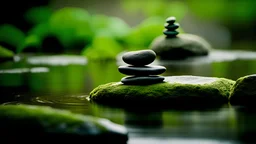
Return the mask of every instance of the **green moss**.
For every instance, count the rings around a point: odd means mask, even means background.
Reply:
[[[231,80],[222,78],[209,78],[189,76],[187,77],[179,76],[174,76],[170,77],[166,77],[165,82],[156,84],[148,85],[124,85],[119,82],[112,82],[107,84],[101,85],[94,89],[90,94],[90,101],[104,104],[119,105],[136,105],[134,104],[143,105],[170,106],[178,105],[183,106],[194,105],[203,105],[220,104],[228,101],[229,92],[231,88],[235,82]],[[195,83],[192,81],[197,81],[201,79],[206,79],[206,81],[202,83]],[[185,80],[190,81],[192,83],[186,83]],[[180,82],[179,78],[183,79]]]
[[[126,129],[105,119],[80,114],[76,114],[66,110],[56,109],[49,107],[45,106],[41,106],[29,105],[21,104],[23,105],[4,105],[0,106],[0,125],[1,129],[4,133],[0,134],[16,137],[15,136],[25,135],[24,139],[28,140],[26,136],[33,136],[42,138],[54,136],[56,139],[56,136],[60,136],[59,138],[63,139],[74,138],[78,138],[82,139],[87,138],[95,138],[95,136],[108,136],[109,138],[106,140],[111,140],[109,136],[113,136],[116,138],[120,138],[120,140],[125,141],[127,140],[127,134]],[[46,140],[45,138],[41,140]]]
[[[97,119],[93,119],[92,117],[87,117],[80,115],[71,113],[71,112],[64,110],[55,109],[48,107],[37,106],[27,105],[6,105],[4,106],[0,106],[0,121],[4,121],[6,120],[13,121],[17,122],[17,123],[26,121],[29,123],[34,124],[34,126],[37,125],[36,127],[43,127],[44,130],[49,132],[70,133],[83,133],[83,131],[78,131],[83,125],[85,121],[92,122],[96,124],[97,126],[101,126],[99,124],[95,123]],[[61,128],[61,125],[65,125],[65,127]],[[31,127],[28,124],[27,127]],[[103,127],[99,127],[102,128],[103,130]]]
[[[254,103],[256,99],[255,94],[256,96],[256,87],[255,89],[256,81],[256,76],[255,74],[253,75],[249,75],[241,77],[237,79],[235,85],[232,87],[229,99],[231,104],[234,105],[254,105]]]

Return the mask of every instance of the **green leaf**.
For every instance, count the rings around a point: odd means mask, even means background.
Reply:
[[[94,34],[92,28],[90,21],[91,21],[91,17],[87,11],[85,9],[72,7],[65,7],[54,12],[49,21],[50,31],[57,36],[65,47],[68,47],[72,45],[77,39],[87,41],[91,41],[92,38]]]
[[[18,48],[18,47],[22,46],[24,42],[25,38],[25,34],[19,29],[12,25],[6,24],[2,25],[0,25],[0,42],[3,42],[8,44],[16,48],[12,51],[16,52]]]
[[[12,51],[5,48],[1,46],[0,47],[0,58],[4,58],[13,57],[14,55],[14,53]]]
[[[33,7],[26,11],[26,13],[24,15],[25,19],[32,24],[35,24],[33,25],[37,24],[44,23],[48,21],[52,14],[52,10],[47,6],[41,6],[39,7]]]
[[[114,39],[108,35],[104,35],[103,33],[98,35],[93,39],[93,40],[91,45],[83,49],[85,50],[82,51],[82,55],[86,56],[88,59],[95,60],[112,60],[116,58],[117,54],[119,54],[123,49],[119,43]]]

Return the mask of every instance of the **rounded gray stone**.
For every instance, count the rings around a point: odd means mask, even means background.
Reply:
[[[147,65],[151,63],[155,60],[156,57],[156,53],[152,50],[136,50],[138,51],[134,51],[126,52],[122,57],[123,61],[128,64],[136,66],[140,66]]]
[[[128,75],[138,75],[142,76],[153,75],[158,75],[163,73],[167,70],[166,69],[164,66],[155,66],[151,65],[153,66],[119,66],[118,69],[120,73]]]
[[[161,60],[179,60],[189,58],[189,57],[202,56],[208,55],[210,50],[211,50],[211,45],[204,39],[203,38],[196,35],[190,34],[180,34],[175,37],[171,38],[169,38],[164,35],[162,35],[158,37],[153,40],[149,47],[149,49],[153,50]]]
[[[126,85],[147,85],[159,83],[164,81],[162,80],[166,79],[162,76],[126,76],[128,77],[123,77],[121,80],[122,83]]]

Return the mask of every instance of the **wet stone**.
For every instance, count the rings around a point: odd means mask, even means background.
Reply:
[[[178,28],[179,28],[179,24],[178,23],[174,23],[173,25],[168,24],[170,23],[165,23],[164,27],[168,30],[174,30]]]
[[[118,68],[119,72],[127,75],[145,75],[143,76],[148,75],[158,75],[164,73],[166,70],[166,68],[162,66],[137,66],[139,67],[135,66],[119,66]]]
[[[168,17],[166,20],[167,23],[172,24],[176,21],[176,18],[174,17]]]
[[[2,133],[1,134],[1,140],[7,140],[11,143],[19,143],[23,142],[28,143],[34,143],[34,138],[46,143],[52,140],[52,138],[77,142],[84,140],[92,141],[95,143],[105,143],[126,144],[128,140],[128,131],[124,126],[114,123],[107,119],[100,118],[87,115],[77,114],[67,110],[56,109],[48,106],[41,106],[21,104],[19,105],[4,105],[0,106],[0,125]]]
[[[170,31],[166,29],[166,31],[165,29],[163,33],[168,37],[174,37],[178,34],[180,33],[176,31]]]
[[[154,84],[158,83],[163,82],[164,78],[163,76],[128,76],[123,78],[122,77],[121,81],[123,84],[130,85],[147,85]]]
[[[152,50],[140,50],[136,51],[133,51],[125,53],[122,57],[123,61],[128,64],[136,66],[140,66],[147,65],[151,63],[155,60],[156,56],[156,53]]]

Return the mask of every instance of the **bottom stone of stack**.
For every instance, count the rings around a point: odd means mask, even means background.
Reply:
[[[146,85],[158,83],[163,82],[164,78],[163,76],[156,76],[152,75],[154,76],[127,76],[122,78],[121,81],[123,84],[130,85]]]

